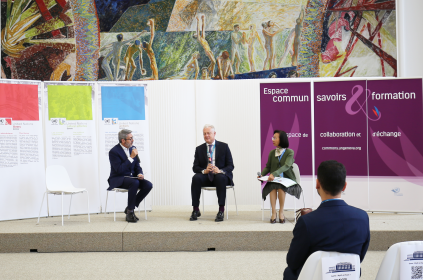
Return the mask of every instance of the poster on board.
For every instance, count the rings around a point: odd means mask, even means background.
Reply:
[[[150,151],[149,142],[148,107],[148,101],[146,89],[146,85],[98,83],[98,105],[99,143],[99,158],[100,188],[101,200],[103,207],[105,207],[107,190],[109,186],[107,180],[110,174],[110,169],[109,152],[113,147],[119,143],[118,138],[118,132],[123,129],[127,129],[132,131],[134,142],[133,144],[138,150],[144,175],[147,180],[151,181]],[[114,193],[109,193],[106,211],[111,212],[116,207],[116,212],[123,212],[127,204],[127,193],[116,195],[116,205],[114,205]],[[146,198],[146,209],[151,211],[151,192]],[[144,203],[142,202],[139,206],[144,211]]]
[[[354,206],[367,210],[368,208],[368,177],[367,154],[367,124],[366,101],[366,81],[355,80],[353,81],[341,81],[319,82],[314,82],[314,130],[315,152],[315,166],[317,175],[317,168],[321,162],[329,160],[335,160],[342,163],[346,167],[347,173],[347,187],[342,197],[348,203]],[[320,198],[315,194],[315,204],[320,203]]]
[[[269,152],[276,148],[273,146],[272,139],[274,130],[282,130],[287,133],[289,142],[289,148],[294,151],[294,159],[300,170],[301,178],[301,185],[304,191],[305,203],[307,207],[311,207],[312,199],[312,153],[311,116],[311,82],[296,82],[294,83],[260,83],[260,114],[261,136],[261,168],[264,168],[268,160]],[[294,208],[294,197],[287,197],[286,202],[286,208]],[[305,207],[302,197],[300,201],[296,200],[296,208],[300,208]],[[271,207],[267,198],[265,208]]]
[[[100,212],[100,207],[98,181],[98,150],[96,136],[95,109],[95,94],[94,83],[61,83],[45,82],[44,86],[45,120],[46,158],[47,166],[52,165],[61,165],[65,167],[73,185],[78,188],[87,188],[90,200],[89,204],[91,213]],[[71,214],[87,213],[87,203],[85,195],[79,195],[78,199],[72,199],[72,205]],[[56,215],[61,213],[60,203],[60,199],[50,199],[50,214]],[[65,205],[70,202],[67,195]]]
[[[369,136],[369,171],[370,203],[371,209],[382,211],[423,212],[423,205],[421,201],[423,194],[423,121],[422,79],[372,80],[367,81],[368,94]]]
[[[43,194],[45,190],[44,150],[43,141],[42,115],[41,98],[41,82],[8,81],[4,80],[0,80],[0,173],[2,194],[0,197],[0,220],[7,220],[37,217]],[[48,211],[44,211],[40,214],[45,215]]]

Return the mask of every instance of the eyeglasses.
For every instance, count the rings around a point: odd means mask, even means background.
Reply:
[[[129,141],[133,140],[133,137],[132,137],[128,139],[124,139],[127,141]]]
[[[272,137],[273,142],[275,140],[277,139],[274,137]]]

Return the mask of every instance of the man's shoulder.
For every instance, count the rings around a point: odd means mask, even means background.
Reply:
[[[196,149],[200,149],[205,147],[206,145],[206,143],[204,143],[196,147]]]
[[[349,216],[357,217],[368,220],[368,216],[367,212],[361,209],[347,204],[346,204],[343,200],[339,201],[339,205],[332,206],[328,208],[329,207],[319,207],[315,210],[304,216],[303,215],[305,222],[310,221],[315,221],[321,217],[325,215],[328,215],[328,211],[338,216],[338,215],[341,211]],[[334,211],[334,208],[336,208],[336,211]],[[330,202],[325,202],[328,203]]]
[[[120,144],[116,144],[118,145],[113,146],[110,151],[110,152],[114,152],[118,151],[119,147],[121,150]]]

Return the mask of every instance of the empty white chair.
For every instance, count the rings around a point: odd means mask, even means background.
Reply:
[[[64,225],[63,216],[63,195],[71,195],[69,209],[68,220],[70,217],[70,212],[72,199],[72,195],[75,194],[85,192],[87,193],[87,208],[88,220],[90,223],[89,202],[89,196],[88,191],[84,188],[75,188],[72,183],[65,168],[60,165],[51,165],[46,168],[46,192],[44,193],[38,219],[39,224],[41,211],[44,199],[47,194],[61,195],[62,221],[62,226]],[[47,207],[48,209],[48,202]]]
[[[116,193],[127,193],[128,191],[127,189],[119,188],[115,188],[111,190],[107,190],[106,195],[105,211],[104,211],[106,215],[108,196],[108,192],[112,191],[115,193],[114,198],[114,221],[116,221]],[[146,221],[147,219],[146,202],[145,203],[146,199],[145,197],[143,201],[144,202],[145,218]],[[140,208],[138,208],[138,211],[140,215]]]
[[[378,271],[376,278],[376,280],[399,280],[400,278],[401,248],[401,244],[412,245],[423,245],[423,241],[410,241],[408,242],[403,242],[397,243],[391,246],[386,253]]]
[[[295,163],[293,163],[293,171],[296,178],[296,182],[300,185],[301,185],[301,181],[299,168],[297,164]],[[296,204],[296,198],[294,198],[294,221],[296,224],[296,209],[297,211]],[[264,220],[264,200],[262,200],[262,220]],[[302,190],[303,200],[305,206],[304,198],[304,194]],[[270,207],[270,216],[272,212],[271,206]]]
[[[217,187],[209,186],[206,187],[202,187],[201,190],[202,194],[201,192],[202,199],[203,211],[204,214],[204,195],[203,190],[211,191],[215,191]],[[234,186],[226,186],[226,190],[232,188],[233,190],[234,197],[236,209],[237,216],[238,215],[236,199],[235,193]],[[226,209],[227,218],[228,220],[228,209]],[[227,200],[226,198],[225,204],[227,207]]]
[[[356,259],[356,263],[360,264],[360,257],[356,254],[352,254],[333,252],[316,251],[309,256],[301,270],[298,280],[322,280],[322,258],[327,257],[337,257],[350,256]],[[360,266],[354,268],[359,271],[360,271]],[[358,274],[357,280],[359,279],[360,272],[356,273]]]

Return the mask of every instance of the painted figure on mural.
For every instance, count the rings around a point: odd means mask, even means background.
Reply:
[[[223,51],[219,57],[217,58],[218,72],[218,76],[215,77],[218,79],[222,79],[220,80],[227,79],[229,75],[233,78],[234,76],[232,65],[233,64],[231,60],[229,58],[229,54],[227,51]]]
[[[245,43],[248,47],[248,56],[250,69],[249,72],[256,72],[255,66],[254,55],[254,49],[255,51],[254,44],[257,39],[263,49],[265,49],[265,48],[261,39],[256,29],[256,25],[252,23],[249,27],[250,32],[248,36],[247,36],[246,32],[243,32],[243,36],[242,38]]]
[[[328,34],[330,38],[325,50],[321,55],[323,63],[329,63],[336,60],[342,56],[339,53],[338,47],[340,48],[339,44],[342,42],[342,30],[349,31],[350,29],[350,22],[354,15],[353,11],[348,13],[344,12],[340,14],[334,14],[335,19],[332,22],[329,27]]]
[[[134,56],[138,53],[140,66],[141,74],[141,75],[145,75],[146,71],[143,66],[142,51],[142,49],[140,45],[141,44],[139,40],[135,40],[134,44],[131,45],[127,50],[124,58],[125,62],[125,67],[126,71],[125,80],[127,81],[131,81],[134,73],[136,69],[137,68],[134,60]]]
[[[275,67],[275,47],[273,41],[274,36],[282,31],[283,29],[276,24],[276,23],[272,21],[270,21],[262,23],[263,30],[262,30],[265,40],[266,58],[264,62],[263,70],[267,70],[274,69]]]
[[[240,28],[239,24],[235,24],[234,26],[234,30],[231,34],[231,58],[232,66],[235,63],[235,74],[240,74],[239,68],[241,64],[241,58],[242,42],[243,36],[240,30]],[[236,60],[236,64],[235,62],[235,58]]]
[[[211,62],[208,68],[209,74],[210,72],[209,76],[212,77],[214,76],[214,68],[215,70],[216,61],[209,45],[205,38],[205,16],[201,14],[201,22],[199,16],[196,17],[197,21],[197,30],[195,34],[194,33],[193,38],[197,39],[197,40],[203,48],[208,58],[209,58]]]
[[[100,52],[110,48],[112,48],[110,52],[106,55],[102,62],[102,67],[106,74],[107,80],[114,81],[118,80],[119,71],[121,62],[120,59],[123,46],[129,44],[143,35],[147,31],[144,31],[135,36],[135,37],[125,41],[123,41],[124,35],[119,33],[116,37],[117,41],[110,44],[101,48]],[[110,60],[112,62],[113,70],[114,68],[113,74],[110,67]],[[123,76],[120,78],[123,78],[124,74]]]
[[[151,35],[150,40],[148,43],[144,41],[142,44],[143,49],[147,54],[149,58],[150,62],[150,67],[152,71],[152,75],[151,80],[158,80],[158,70],[155,55],[152,46],[155,34],[155,30],[154,19],[149,19],[147,23],[150,27],[150,33]]]
[[[208,75],[208,69],[207,67],[203,67],[201,71],[201,79],[204,80],[210,80],[210,77]]]
[[[200,71],[199,66],[198,59],[200,59],[200,54],[198,51],[193,54],[191,58],[185,66],[183,70],[177,75],[173,77],[168,78],[171,79],[179,79],[186,80],[193,79],[197,80]]]
[[[302,8],[299,16],[296,21],[295,32],[294,43],[293,47],[292,62],[292,66],[297,66],[298,64],[298,59],[299,47],[301,43],[301,33],[303,24],[304,14],[304,8]]]

